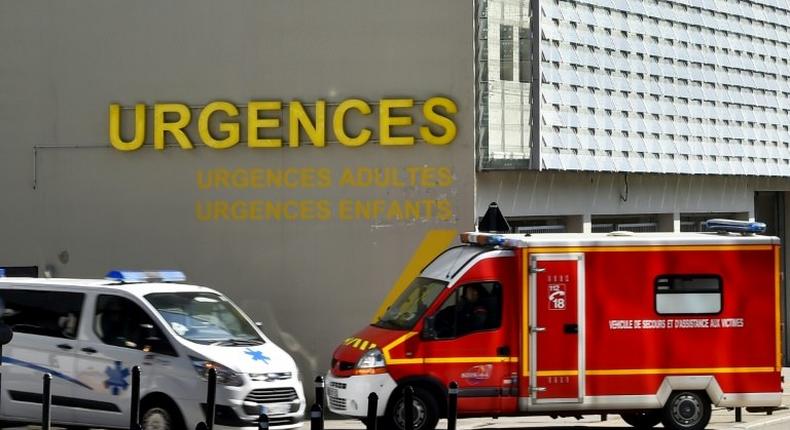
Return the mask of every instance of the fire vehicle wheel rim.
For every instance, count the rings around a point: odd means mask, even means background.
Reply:
[[[426,421],[426,406],[420,398],[414,396],[413,401],[413,410],[412,415],[414,422],[413,429],[420,430]],[[404,406],[404,402],[402,398],[397,404],[395,418],[398,428],[403,429],[405,428]]]
[[[152,408],[146,412],[142,420],[141,426],[143,430],[168,430],[171,428],[169,414],[164,409],[158,408]]]
[[[696,396],[689,394],[683,394],[685,395],[678,396],[673,403],[671,411],[673,420],[679,425],[685,427],[692,427],[699,423],[703,414],[703,406],[701,400]]]

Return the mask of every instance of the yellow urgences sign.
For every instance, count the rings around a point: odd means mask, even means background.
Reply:
[[[330,125],[337,142],[348,147],[360,147],[377,137],[378,144],[385,146],[397,146],[414,145],[417,137],[430,144],[443,145],[451,143],[457,135],[457,126],[453,118],[458,110],[455,102],[445,97],[431,97],[423,103],[421,109],[415,108],[415,100],[406,98],[392,99],[381,99],[373,106],[362,99],[347,99],[340,102],[332,112],[328,112],[326,100],[317,100],[314,104],[312,117],[303,103],[296,100],[290,101],[285,109],[283,101],[249,101],[246,105],[246,143],[249,148],[264,148],[299,147],[301,132],[314,147],[325,147],[327,142],[327,129]],[[205,146],[215,149],[229,149],[240,143],[242,136],[242,125],[239,107],[226,101],[214,101],[202,108],[197,116],[197,127],[200,140]],[[153,147],[158,150],[164,150],[166,134],[170,134],[181,149],[193,149],[194,144],[185,130],[194,120],[190,106],[178,103],[155,103],[153,107]],[[111,104],[109,108],[109,139],[112,146],[121,151],[133,151],[141,148],[146,141],[146,112],[149,108],[144,104],[136,104],[134,108],[134,135],[127,141],[121,135],[121,104]],[[353,115],[359,119],[365,120],[374,114],[374,107],[377,115],[377,127],[363,127],[350,132],[346,120]],[[213,131],[209,125],[215,115],[222,115],[218,125]],[[423,121],[415,124],[413,114],[419,109]],[[288,125],[284,128],[281,119],[287,113]],[[412,132],[404,132],[408,127],[412,127]],[[289,139],[284,144],[283,135]]]

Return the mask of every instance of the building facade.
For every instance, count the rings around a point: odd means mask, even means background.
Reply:
[[[478,166],[476,202],[478,213],[495,200],[519,232],[684,231],[699,231],[705,219],[719,217],[765,221],[770,233],[784,238],[788,214],[786,193],[790,188],[790,5],[785,1],[704,1],[493,0],[477,2],[477,57]],[[783,292],[784,312],[787,316],[788,296]],[[790,356],[785,329],[785,359]]]
[[[174,268],[184,270],[190,281],[224,291],[264,326],[266,332],[293,354],[305,375],[324,373],[334,347],[377,314],[433,256],[473,226],[490,201],[496,201],[518,231],[698,230],[703,219],[720,216],[767,221],[771,233],[784,237],[790,169],[790,34],[787,1],[750,1],[437,0],[239,1],[230,5],[207,1],[137,2],[0,2],[0,174],[5,202],[0,211],[0,267],[47,276],[100,277],[112,268]]]
[[[0,172],[5,203],[0,210],[0,264],[9,274],[37,271],[39,276],[102,278],[109,269],[182,269],[190,282],[212,287],[228,295],[263,326],[265,332],[294,356],[308,383],[329,368],[332,349],[372,319],[394,286],[401,288],[422,268],[422,264],[474,225],[474,165],[473,4],[454,1],[244,1],[228,4],[209,1],[141,1],[15,2],[2,0],[0,4]]]

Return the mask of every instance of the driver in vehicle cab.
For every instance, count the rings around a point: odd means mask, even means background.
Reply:
[[[489,311],[485,303],[486,290],[475,284],[464,286],[463,294],[461,297],[458,318],[458,335],[462,335],[469,332],[481,330],[486,328]]]

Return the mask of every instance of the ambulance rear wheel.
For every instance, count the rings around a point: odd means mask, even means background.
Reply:
[[[432,430],[436,427],[439,417],[439,407],[437,401],[431,393],[420,387],[414,386],[414,390],[412,412],[414,430]],[[397,397],[393,399],[390,404],[385,419],[385,428],[393,430],[404,430],[405,428],[403,391],[399,390]]]
[[[653,427],[660,423],[662,418],[662,410],[646,410],[644,411],[637,411],[625,412],[620,414],[621,418],[628,424],[638,429],[648,429]]]
[[[689,391],[681,391],[677,392],[673,392],[663,410],[662,417],[662,422],[665,428],[675,430],[703,430],[709,422],[711,415],[711,405],[709,400],[704,393]]]

